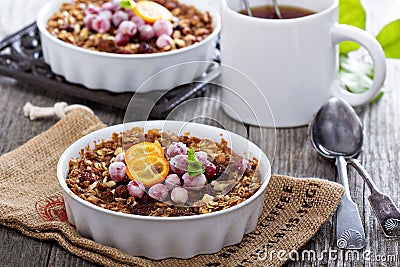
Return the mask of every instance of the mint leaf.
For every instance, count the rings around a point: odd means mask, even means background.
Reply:
[[[352,59],[345,55],[341,55],[339,59],[339,65],[338,78],[345,86],[348,91],[354,93],[362,93],[368,90],[371,86],[373,82],[373,72],[374,74],[373,64],[364,60],[360,60]],[[371,102],[375,102],[379,100],[383,94],[382,90]]]
[[[120,6],[123,8],[129,9],[133,8],[134,5],[133,4],[131,0],[121,0],[120,2]]]
[[[198,161],[195,156],[195,152],[193,148],[192,148],[188,150],[188,172],[189,176],[196,176],[200,174],[205,172],[205,171],[201,162]]]
[[[395,58],[399,59],[400,57],[400,19],[393,21],[385,26],[378,34],[376,38],[381,45],[384,51],[387,58]]]
[[[344,24],[351,25],[365,30],[366,20],[366,13],[364,9],[359,0],[339,0],[339,23]],[[354,42],[347,41],[339,43],[339,49],[341,54],[346,54],[350,52],[359,49],[360,45]]]

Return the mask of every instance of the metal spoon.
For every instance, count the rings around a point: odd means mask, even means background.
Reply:
[[[282,15],[281,14],[279,6],[277,0],[272,0],[273,2],[274,11],[276,15],[279,19],[283,19]],[[244,6],[245,4],[245,9],[248,16],[253,16],[250,6],[249,1],[247,0],[243,0]]]
[[[325,124],[321,122],[319,128],[315,127],[316,121],[314,127],[310,127],[310,131],[311,141],[316,149],[327,158],[332,158],[334,154],[340,154],[347,159],[347,162],[353,166],[363,178],[370,190],[371,194],[368,198],[371,205],[384,233],[388,237],[396,237],[400,236],[400,213],[389,196],[380,192],[370,176],[360,163],[359,161],[353,158],[360,152],[363,140],[362,124],[353,108],[345,102],[336,98],[332,98],[325,104],[321,108],[324,118],[319,118],[320,121],[325,120]],[[326,127],[329,122],[330,126],[334,128],[330,131],[326,129],[322,131],[319,129]],[[324,131],[327,136],[322,136]]]
[[[245,6],[246,11],[248,16],[252,17],[253,16],[252,13],[249,2],[247,1],[249,0],[243,0],[243,2]]]
[[[380,224],[384,234],[388,237],[400,237],[400,213],[398,209],[394,204],[392,199],[387,195],[380,192],[377,188],[375,184],[370,176],[365,169],[358,160],[352,158],[348,159],[349,163],[353,166],[364,179],[370,190],[371,194],[368,198],[370,203],[377,218]]]
[[[338,247],[346,249],[362,249],[366,244],[364,230],[358,210],[357,206],[351,198],[348,183],[346,157],[352,157],[356,155],[362,143],[362,129],[359,119],[351,108],[347,108],[347,104],[336,98],[331,98],[318,110],[310,125],[310,134],[311,142],[315,149],[324,157],[330,159],[334,159],[338,169],[338,174],[340,181],[346,191],[337,210],[337,225],[336,234]]]
[[[279,6],[277,0],[271,0],[273,1],[273,5],[275,13],[279,19],[283,19],[282,15],[281,14]]]

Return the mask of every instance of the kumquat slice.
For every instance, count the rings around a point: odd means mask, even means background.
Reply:
[[[142,142],[134,145],[127,149],[125,153],[125,159],[126,161],[130,161],[134,158],[138,156],[152,154],[157,154],[161,156],[164,156],[164,151],[160,144],[157,141],[153,143],[151,142]]]
[[[127,174],[130,179],[142,182],[145,187],[150,187],[156,184],[161,182],[165,179],[169,172],[169,164],[166,158],[162,155],[154,153],[152,154],[147,154],[139,156],[126,160],[127,168]]]
[[[158,20],[164,19],[169,20],[173,19],[172,18],[172,14],[168,9],[161,5],[155,2],[144,0],[136,2],[136,4],[133,8],[133,12],[147,22],[152,23]]]

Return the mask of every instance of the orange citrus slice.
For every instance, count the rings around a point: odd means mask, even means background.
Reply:
[[[136,157],[139,156],[151,154],[157,154],[164,157],[164,153],[163,149],[160,144],[157,141],[153,143],[151,142],[142,142],[134,145],[129,148],[125,153],[125,158],[126,162],[130,161]]]
[[[149,154],[138,156],[126,161],[127,165],[127,174],[130,179],[142,182],[145,187],[150,187],[156,184],[161,182],[165,179],[168,174],[169,170],[169,163],[165,157],[155,153]]]
[[[155,2],[144,0],[140,1],[139,0],[133,8],[134,13],[140,17],[147,22],[152,23],[158,20],[162,19],[171,20],[172,18],[172,14],[168,9],[161,5]]]

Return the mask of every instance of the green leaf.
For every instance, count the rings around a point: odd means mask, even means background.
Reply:
[[[339,23],[344,24],[351,25],[365,30],[366,20],[366,15],[365,11],[360,2],[360,0],[339,0]],[[350,52],[359,49],[360,45],[354,42],[347,41],[345,42],[341,42],[339,46],[339,50],[341,54],[346,54]]]
[[[344,83],[348,91],[355,93],[360,93],[364,92],[368,90],[372,84],[373,78],[373,66],[370,62],[361,61],[347,57],[348,56],[341,55],[339,61],[340,65],[338,75],[339,80]]]
[[[368,90],[371,86],[373,82],[373,75],[374,73],[373,64],[364,60],[358,60],[350,58],[345,55],[341,55],[339,59],[339,64],[338,78],[345,86],[348,91],[354,93],[362,93]],[[383,94],[382,90],[371,102],[375,102],[379,100]]]
[[[133,8],[134,4],[133,6],[132,0],[121,0],[120,2],[120,6],[123,8],[129,9]]]
[[[387,58],[395,58],[399,59],[400,57],[400,19],[393,21],[385,26],[379,33],[376,38],[381,45],[384,51]]]
[[[375,103],[379,101],[382,97],[384,93],[382,90],[369,102],[371,103]]]
[[[195,156],[195,152],[193,148],[192,148],[188,150],[188,172],[189,176],[196,176],[200,174],[205,172],[205,171],[201,162],[198,161]]]

